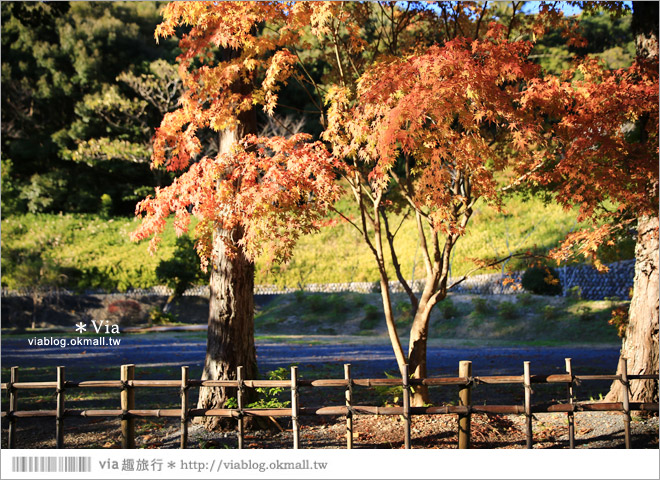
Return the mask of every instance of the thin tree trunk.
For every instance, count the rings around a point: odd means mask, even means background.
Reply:
[[[635,253],[636,261],[633,293],[629,313],[629,320],[621,351],[621,357],[627,358],[628,374],[649,374],[658,376],[659,368],[658,345],[659,317],[659,273],[658,252],[659,248],[658,233],[658,217],[645,217],[638,220],[638,235]],[[633,380],[630,386],[631,402],[658,402],[658,379],[652,380]],[[605,401],[622,401],[622,387],[620,382],[614,381]]]

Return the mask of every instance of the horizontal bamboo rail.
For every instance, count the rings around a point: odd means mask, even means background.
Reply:
[[[409,383],[412,387],[418,385],[433,386],[454,385],[459,386],[471,383],[484,384],[523,384],[523,375],[519,376],[491,376],[459,377],[445,377],[421,379],[410,379]],[[621,380],[621,375],[580,375],[554,374],[552,375],[531,375],[531,383],[566,383],[597,380],[608,381]],[[181,380],[133,380],[125,383],[130,387],[157,388],[181,388]],[[67,381],[63,382],[65,388],[122,388],[122,381]],[[310,380],[298,379],[298,386],[313,387],[348,387],[348,381],[344,379],[326,379]],[[385,379],[351,379],[352,385],[364,387],[389,386],[401,386],[401,380],[393,378]],[[290,380],[244,380],[244,388],[267,388],[290,387]],[[188,380],[188,387],[230,387],[237,388],[238,384],[237,380]],[[57,381],[51,382],[18,382],[12,385],[16,389],[57,389]],[[656,375],[627,375],[628,380],[657,379]],[[8,383],[1,383],[0,388],[5,391],[8,387]]]
[[[465,406],[410,407],[410,415],[478,414],[524,414],[525,410],[523,405],[471,405]],[[124,411],[120,410],[64,410],[64,417],[119,417],[123,415],[130,417],[180,417],[181,409],[137,409]],[[550,404],[536,405],[531,408],[532,413],[559,413],[601,411],[624,412],[622,402],[606,403],[560,404]],[[299,407],[299,416],[345,416],[349,410],[346,406],[332,406],[328,407]],[[351,407],[352,414],[381,415],[403,415],[404,407],[385,407],[377,406],[357,405]],[[239,413],[237,409],[189,409],[187,417],[194,417],[215,416],[233,418],[238,417]],[[291,412],[291,408],[277,408],[265,409],[243,408],[242,413],[247,416],[268,417],[289,417]],[[12,412],[13,417],[21,418],[36,417],[53,417],[57,416],[57,410],[34,410],[22,411]],[[630,402],[630,410],[637,411],[658,411],[659,403],[648,403]],[[3,418],[10,416],[7,412],[1,412]]]
[[[626,363],[622,362],[618,375],[575,375],[571,374],[531,375],[527,363],[524,375],[470,376],[471,370],[466,368],[458,373],[464,376],[417,379],[402,378],[372,379],[354,379],[345,367],[345,379],[322,379],[310,380],[298,378],[296,369],[292,367],[291,380],[247,380],[238,372],[236,380],[188,380],[187,367],[183,367],[180,380],[133,380],[132,366],[123,365],[121,380],[65,381],[64,367],[58,367],[58,382],[18,382],[18,367],[12,367],[10,382],[0,384],[1,389],[10,391],[9,412],[1,412],[1,418],[9,418],[9,448],[15,448],[16,418],[55,417],[57,445],[63,446],[64,417],[97,417],[120,418],[122,423],[122,447],[134,447],[135,435],[133,419],[143,417],[175,417],[181,420],[181,448],[186,448],[188,421],[196,417],[223,417],[237,419],[239,446],[243,443],[242,419],[246,416],[261,417],[290,417],[294,424],[294,449],[299,447],[298,418],[304,416],[347,416],[347,448],[352,448],[353,442],[352,432],[354,415],[399,415],[405,418],[405,448],[411,448],[410,425],[412,415],[442,415],[453,414],[467,420],[464,424],[463,449],[469,446],[469,417],[473,414],[504,414],[527,415],[527,446],[532,447],[531,415],[535,413],[555,412],[569,414],[569,422],[575,412],[601,411],[620,412],[624,415],[626,448],[630,448],[630,411],[659,411],[658,403],[640,403],[630,402],[627,394],[623,402],[597,403],[573,403],[572,387],[582,381],[619,381],[627,387],[631,380],[656,379],[654,375],[626,375]],[[239,408],[206,409],[188,408],[188,389],[192,387],[233,387],[242,392],[244,388],[287,388],[292,391],[292,408],[245,408],[239,401]],[[404,407],[386,407],[354,404],[353,387],[401,386],[404,390],[404,398],[409,388],[417,385],[434,386],[458,386],[463,395],[461,405],[414,407],[404,400]],[[64,409],[64,391],[74,388],[116,388],[121,390],[121,409]],[[474,384],[519,384],[525,386],[525,405],[471,405],[469,391]],[[153,409],[134,409],[134,388],[179,388],[181,399],[181,408]],[[299,387],[340,387],[344,389],[345,405],[313,407],[298,405]],[[16,391],[28,389],[55,389],[58,397],[58,408],[54,410],[17,410]],[[566,384],[569,392],[569,403],[531,404],[531,384]],[[569,433],[572,449],[574,442],[572,429]]]

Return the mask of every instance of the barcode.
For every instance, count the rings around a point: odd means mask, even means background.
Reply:
[[[21,456],[12,458],[12,472],[91,472],[91,457],[78,456],[74,457],[38,456]]]

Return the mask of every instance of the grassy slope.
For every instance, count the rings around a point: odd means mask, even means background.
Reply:
[[[175,236],[171,227],[167,229],[159,249],[155,256],[147,254],[147,241],[136,245],[128,239],[128,233],[137,226],[137,219],[118,218],[103,220],[96,216],[67,214],[63,215],[26,215],[2,219],[3,284],[15,289],[21,282],[7,258],[13,249],[23,249],[38,252],[60,267],[87,270],[97,269],[97,286],[103,287],[103,279],[118,286],[120,290],[129,287],[146,287],[157,283],[154,270],[160,260],[170,258],[174,249]],[[465,236],[458,242],[453,255],[452,272],[457,275],[465,273],[474,266],[470,259],[505,255],[512,251],[524,251],[532,249],[546,251],[556,245],[566,232],[575,227],[575,213],[563,211],[558,205],[546,205],[535,199],[524,201],[514,198],[507,203],[501,213],[483,203],[478,204]],[[378,276],[372,255],[355,229],[343,221],[339,226],[323,229],[319,233],[301,238],[290,263],[265,271],[261,262],[257,262],[257,283],[295,286],[299,284],[360,281],[377,282]],[[420,278],[423,269],[421,256],[416,248],[416,232],[412,218],[407,218],[395,240],[405,277],[411,278],[415,267],[415,278]],[[342,209],[350,213],[350,206],[344,205]],[[509,266],[521,266],[512,262]]]
[[[480,296],[451,294],[435,308],[431,318],[429,338],[445,341],[472,341],[480,344],[487,343],[520,345],[597,344],[603,343],[616,344],[621,343],[614,327],[608,324],[612,308],[627,302],[594,301],[523,294],[512,296]],[[354,293],[322,294],[297,292],[278,296],[264,307],[258,309],[255,319],[255,328],[257,335],[362,335],[372,337],[381,337],[387,342],[380,294],[358,294]],[[406,337],[412,319],[407,298],[404,294],[395,294],[393,298],[399,334]]]

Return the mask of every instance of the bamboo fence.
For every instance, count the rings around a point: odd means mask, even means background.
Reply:
[[[244,448],[244,421],[245,416],[264,417],[290,417],[292,422],[293,449],[300,448],[300,416],[346,416],[346,448],[350,449],[354,447],[353,424],[356,415],[401,415],[404,421],[404,444],[406,449],[411,448],[411,423],[413,415],[458,415],[458,448],[470,448],[470,418],[472,414],[517,414],[525,416],[526,447],[533,448],[532,418],[534,413],[549,412],[567,413],[568,423],[569,448],[575,447],[574,416],[576,412],[610,411],[623,413],[625,448],[631,448],[630,411],[658,411],[658,403],[641,403],[629,402],[630,380],[657,379],[655,375],[628,375],[626,359],[621,359],[617,375],[576,375],[572,373],[571,358],[566,358],[566,374],[531,375],[529,362],[524,362],[523,375],[493,376],[472,376],[472,365],[470,361],[459,362],[458,377],[442,377],[418,379],[409,379],[406,366],[401,379],[352,379],[350,364],[344,365],[344,379],[325,379],[309,380],[299,379],[297,367],[291,367],[291,380],[245,380],[243,368],[239,366],[235,380],[189,380],[187,366],[181,367],[181,380],[135,380],[135,365],[121,365],[120,380],[69,381],[65,379],[65,367],[57,367],[56,382],[19,382],[18,367],[11,367],[9,382],[0,385],[8,394],[7,410],[0,415],[8,420],[8,448],[16,448],[16,425],[19,418],[42,417],[55,417],[56,448],[64,448],[64,426],[66,417],[118,417],[121,421],[121,448],[135,448],[135,417],[179,417],[181,423],[180,448],[188,448],[188,423],[193,417],[213,416],[237,419],[238,449]],[[120,409],[102,410],[74,410],[65,408],[66,391],[77,388],[120,388]],[[520,405],[472,405],[471,390],[475,384],[521,384],[524,389],[524,403]],[[597,380],[618,381],[623,384],[623,402],[574,403],[574,387],[582,382]],[[188,407],[188,389],[201,387],[229,387],[237,389],[237,408],[204,409]],[[403,390],[403,407],[386,407],[354,404],[354,387],[372,387],[376,386],[401,386]],[[158,409],[135,409],[135,388],[179,388],[181,403],[180,408]],[[291,408],[244,408],[244,388],[289,388],[291,393]],[[411,389],[419,385],[434,387],[458,386],[458,405],[415,407],[410,405]],[[343,387],[345,391],[345,404],[341,406],[311,407],[299,406],[300,387]],[[18,391],[28,389],[56,389],[56,410],[18,410]],[[565,384],[567,388],[567,403],[532,404],[532,384]]]

